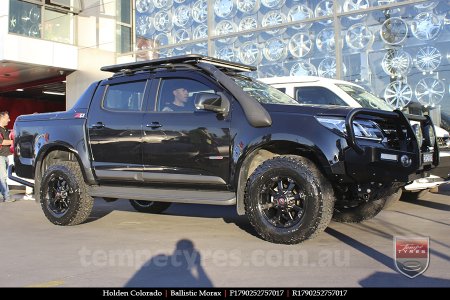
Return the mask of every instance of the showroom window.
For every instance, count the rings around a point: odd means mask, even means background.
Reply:
[[[411,113],[429,113],[436,123],[450,130],[450,98],[449,91],[450,69],[450,3],[446,1],[344,0],[314,0],[308,1],[278,0],[135,0],[135,42],[136,60],[156,58],[193,53],[197,53],[257,66],[259,70],[249,75],[256,77],[311,75],[348,80],[357,83],[394,106]]]
[[[26,2],[15,0],[10,0],[9,27],[9,32],[27,36],[32,37],[41,38],[41,5],[34,4]]]
[[[374,5],[374,1],[340,1],[342,10],[351,10],[345,4],[349,2],[359,3],[359,12],[339,16],[340,36],[343,44],[341,49],[342,65],[347,68],[340,78],[346,80],[356,82],[380,97],[393,106],[411,113],[420,114],[426,113],[431,115],[435,123],[449,129],[449,115],[450,111],[449,92],[449,83],[450,75],[448,55],[450,48],[448,43],[450,39],[449,14],[450,7],[448,1],[427,1],[411,4],[388,1],[375,1],[375,5],[380,4],[388,4],[385,8],[364,12],[362,5],[369,7]]]
[[[75,39],[74,20],[74,14],[80,10],[80,4],[79,0],[47,0],[43,1],[39,0],[29,1],[10,0],[9,25],[9,32],[29,37],[38,38],[64,43],[73,44]]]
[[[51,8],[45,8],[44,12],[43,25],[43,39],[48,40],[65,43],[72,44],[74,39],[74,29],[73,14],[63,13],[55,10]]]

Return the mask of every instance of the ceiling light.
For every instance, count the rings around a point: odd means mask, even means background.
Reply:
[[[19,88],[15,90],[21,92],[25,90],[23,89]]]
[[[64,92],[60,92],[46,91],[41,92],[45,94],[58,95],[65,95],[65,94]]]

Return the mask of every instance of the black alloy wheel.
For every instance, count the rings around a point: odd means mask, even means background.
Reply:
[[[93,207],[93,198],[89,195],[87,185],[86,185],[78,163],[69,161],[61,161],[51,166],[45,171],[39,184],[39,197],[42,209],[47,218],[53,223],[59,225],[76,225],[84,222],[89,216]]]
[[[307,202],[306,195],[299,182],[297,182],[289,176],[274,176],[276,177],[265,178],[258,201],[258,207],[261,213],[269,223],[276,227],[283,228],[288,228],[296,225],[302,222]]]
[[[295,244],[315,236],[324,230],[328,225],[331,219],[334,203],[334,193],[330,184],[313,162],[304,157],[289,155],[284,156],[278,156],[263,162],[259,165],[248,179],[245,190],[244,202],[246,214],[257,233],[265,240],[276,243]]]
[[[69,209],[70,203],[72,201],[76,201],[74,191],[69,185],[66,177],[64,173],[54,172],[51,176],[48,182],[47,187],[47,192],[44,196],[45,205],[47,206],[48,210],[54,217],[59,218],[65,215]]]

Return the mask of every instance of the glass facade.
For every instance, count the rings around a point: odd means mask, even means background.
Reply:
[[[117,25],[116,29],[117,35],[116,34],[117,40],[116,46],[117,45],[116,51],[119,53],[126,53],[132,51],[132,14],[131,5],[132,1],[128,0],[117,0],[116,11]]]
[[[42,26],[41,25],[41,20],[42,14],[40,5],[14,0],[10,0],[9,27],[9,32],[31,37],[35,37],[40,38]]]
[[[70,44],[73,43],[73,15],[71,14],[63,13],[46,8],[44,11],[43,24],[43,29],[42,31],[43,39],[48,40]]]
[[[450,130],[450,102],[449,91],[450,69],[450,3],[446,1],[345,0],[314,0],[310,1],[286,0],[135,0],[135,45],[136,59],[140,60],[192,53],[205,54],[224,59],[257,66],[259,70],[252,76],[259,77],[311,75],[354,81],[398,108],[417,114],[429,112],[435,121]]]
[[[39,1],[41,0],[28,1],[10,0],[9,23],[9,32],[12,33],[29,37],[37,38],[70,44],[74,44],[74,16],[72,12],[77,5],[75,7],[74,3],[78,3],[78,0],[53,0]]]

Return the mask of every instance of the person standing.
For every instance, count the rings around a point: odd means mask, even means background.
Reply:
[[[8,156],[10,153],[10,147],[12,144],[12,140],[9,139],[9,133],[6,127],[10,121],[9,114],[6,110],[0,113],[0,170],[0,193],[2,194],[4,202],[11,202],[15,201],[9,198],[9,190],[7,182]]]

